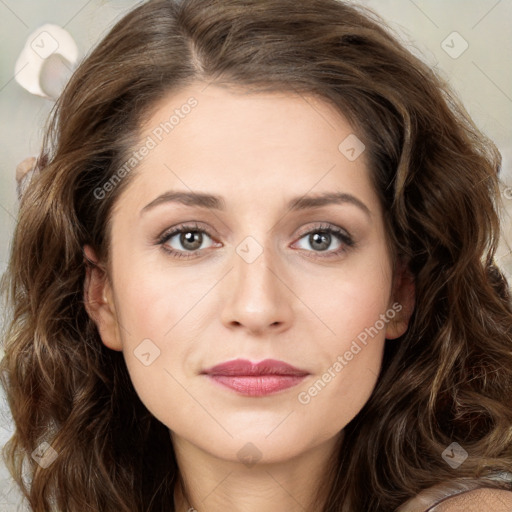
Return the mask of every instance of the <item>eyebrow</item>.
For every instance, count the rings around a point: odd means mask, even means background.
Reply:
[[[141,210],[140,215],[141,215],[161,204],[170,203],[177,203],[190,206],[222,211],[226,211],[226,201],[220,196],[205,193],[195,192],[168,191],[159,196],[148,204]],[[306,195],[293,198],[287,203],[287,209],[293,211],[318,208],[333,204],[351,204],[362,210],[367,216],[371,217],[371,212],[367,206],[358,198],[348,193],[329,192],[313,195]]]

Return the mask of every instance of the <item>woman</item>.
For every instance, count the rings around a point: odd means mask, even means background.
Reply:
[[[5,285],[13,316],[6,338],[2,377],[17,428],[5,455],[33,510],[100,511],[328,511],[459,510],[462,503],[482,511],[510,510],[512,469],[512,311],[506,282],[493,261],[500,226],[497,213],[499,156],[434,72],[398,44],[372,15],[335,0],[182,0],[152,0],[138,7],[121,20],[76,71],[57,104],[33,178],[24,192]],[[30,468],[31,485],[23,486],[22,461]]]

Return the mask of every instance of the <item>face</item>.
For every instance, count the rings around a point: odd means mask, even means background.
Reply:
[[[401,272],[393,272],[393,262],[388,251],[381,207],[371,182],[366,155],[348,122],[328,104],[314,97],[280,93],[257,94],[198,83],[162,100],[145,126],[138,152],[140,161],[129,184],[116,203],[111,218],[111,260],[108,280],[93,272],[87,277],[88,311],[97,323],[103,342],[111,349],[122,351],[136,391],[148,409],[180,439],[218,458],[236,460],[252,449],[264,462],[283,461],[336,438],[369,399],[379,374],[385,342],[405,332],[412,302],[412,287]],[[212,370],[216,365],[242,359],[245,363]],[[85,247],[90,258],[96,258],[90,247]],[[258,367],[249,365],[268,360]]]

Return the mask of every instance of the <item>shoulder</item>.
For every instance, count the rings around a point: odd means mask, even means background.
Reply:
[[[432,512],[512,512],[512,491],[487,488],[481,488],[453,496],[447,499],[432,509]]]

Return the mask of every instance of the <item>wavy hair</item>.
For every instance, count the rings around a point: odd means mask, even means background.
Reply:
[[[475,126],[443,78],[406,48],[374,12],[336,0],[149,0],[123,17],[77,68],[51,114],[38,160],[38,171],[23,196],[2,292],[10,319],[5,331],[1,378],[15,424],[15,432],[3,451],[10,470],[34,511],[168,512],[173,509],[173,490],[180,477],[168,429],[148,412],[134,390],[122,354],[106,348],[84,306],[85,244],[91,244],[102,261],[109,261],[109,216],[116,201],[133,176],[133,170],[100,202],[93,192],[113,178],[139,140],[141,126],[160,98],[198,81],[244,87],[247,91],[276,91],[317,95],[346,117],[365,144],[373,183],[382,203],[387,232],[396,256],[407,262],[416,286],[416,305],[406,334],[386,345],[381,373],[371,398],[345,429],[343,448],[333,456],[330,478],[325,481],[327,500],[322,512],[390,512],[424,488],[453,479],[483,477],[489,471],[512,471],[512,310],[508,284],[495,262],[499,233],[499,174],[501,159],[496,147]],[[470,454],[467,460],[454,470],[440,456],[450,443],[457,442]],[[50,466],[43,469],[30,454],[45,441],[59,454]],[[506,486],[489,480],[489,487]]]

